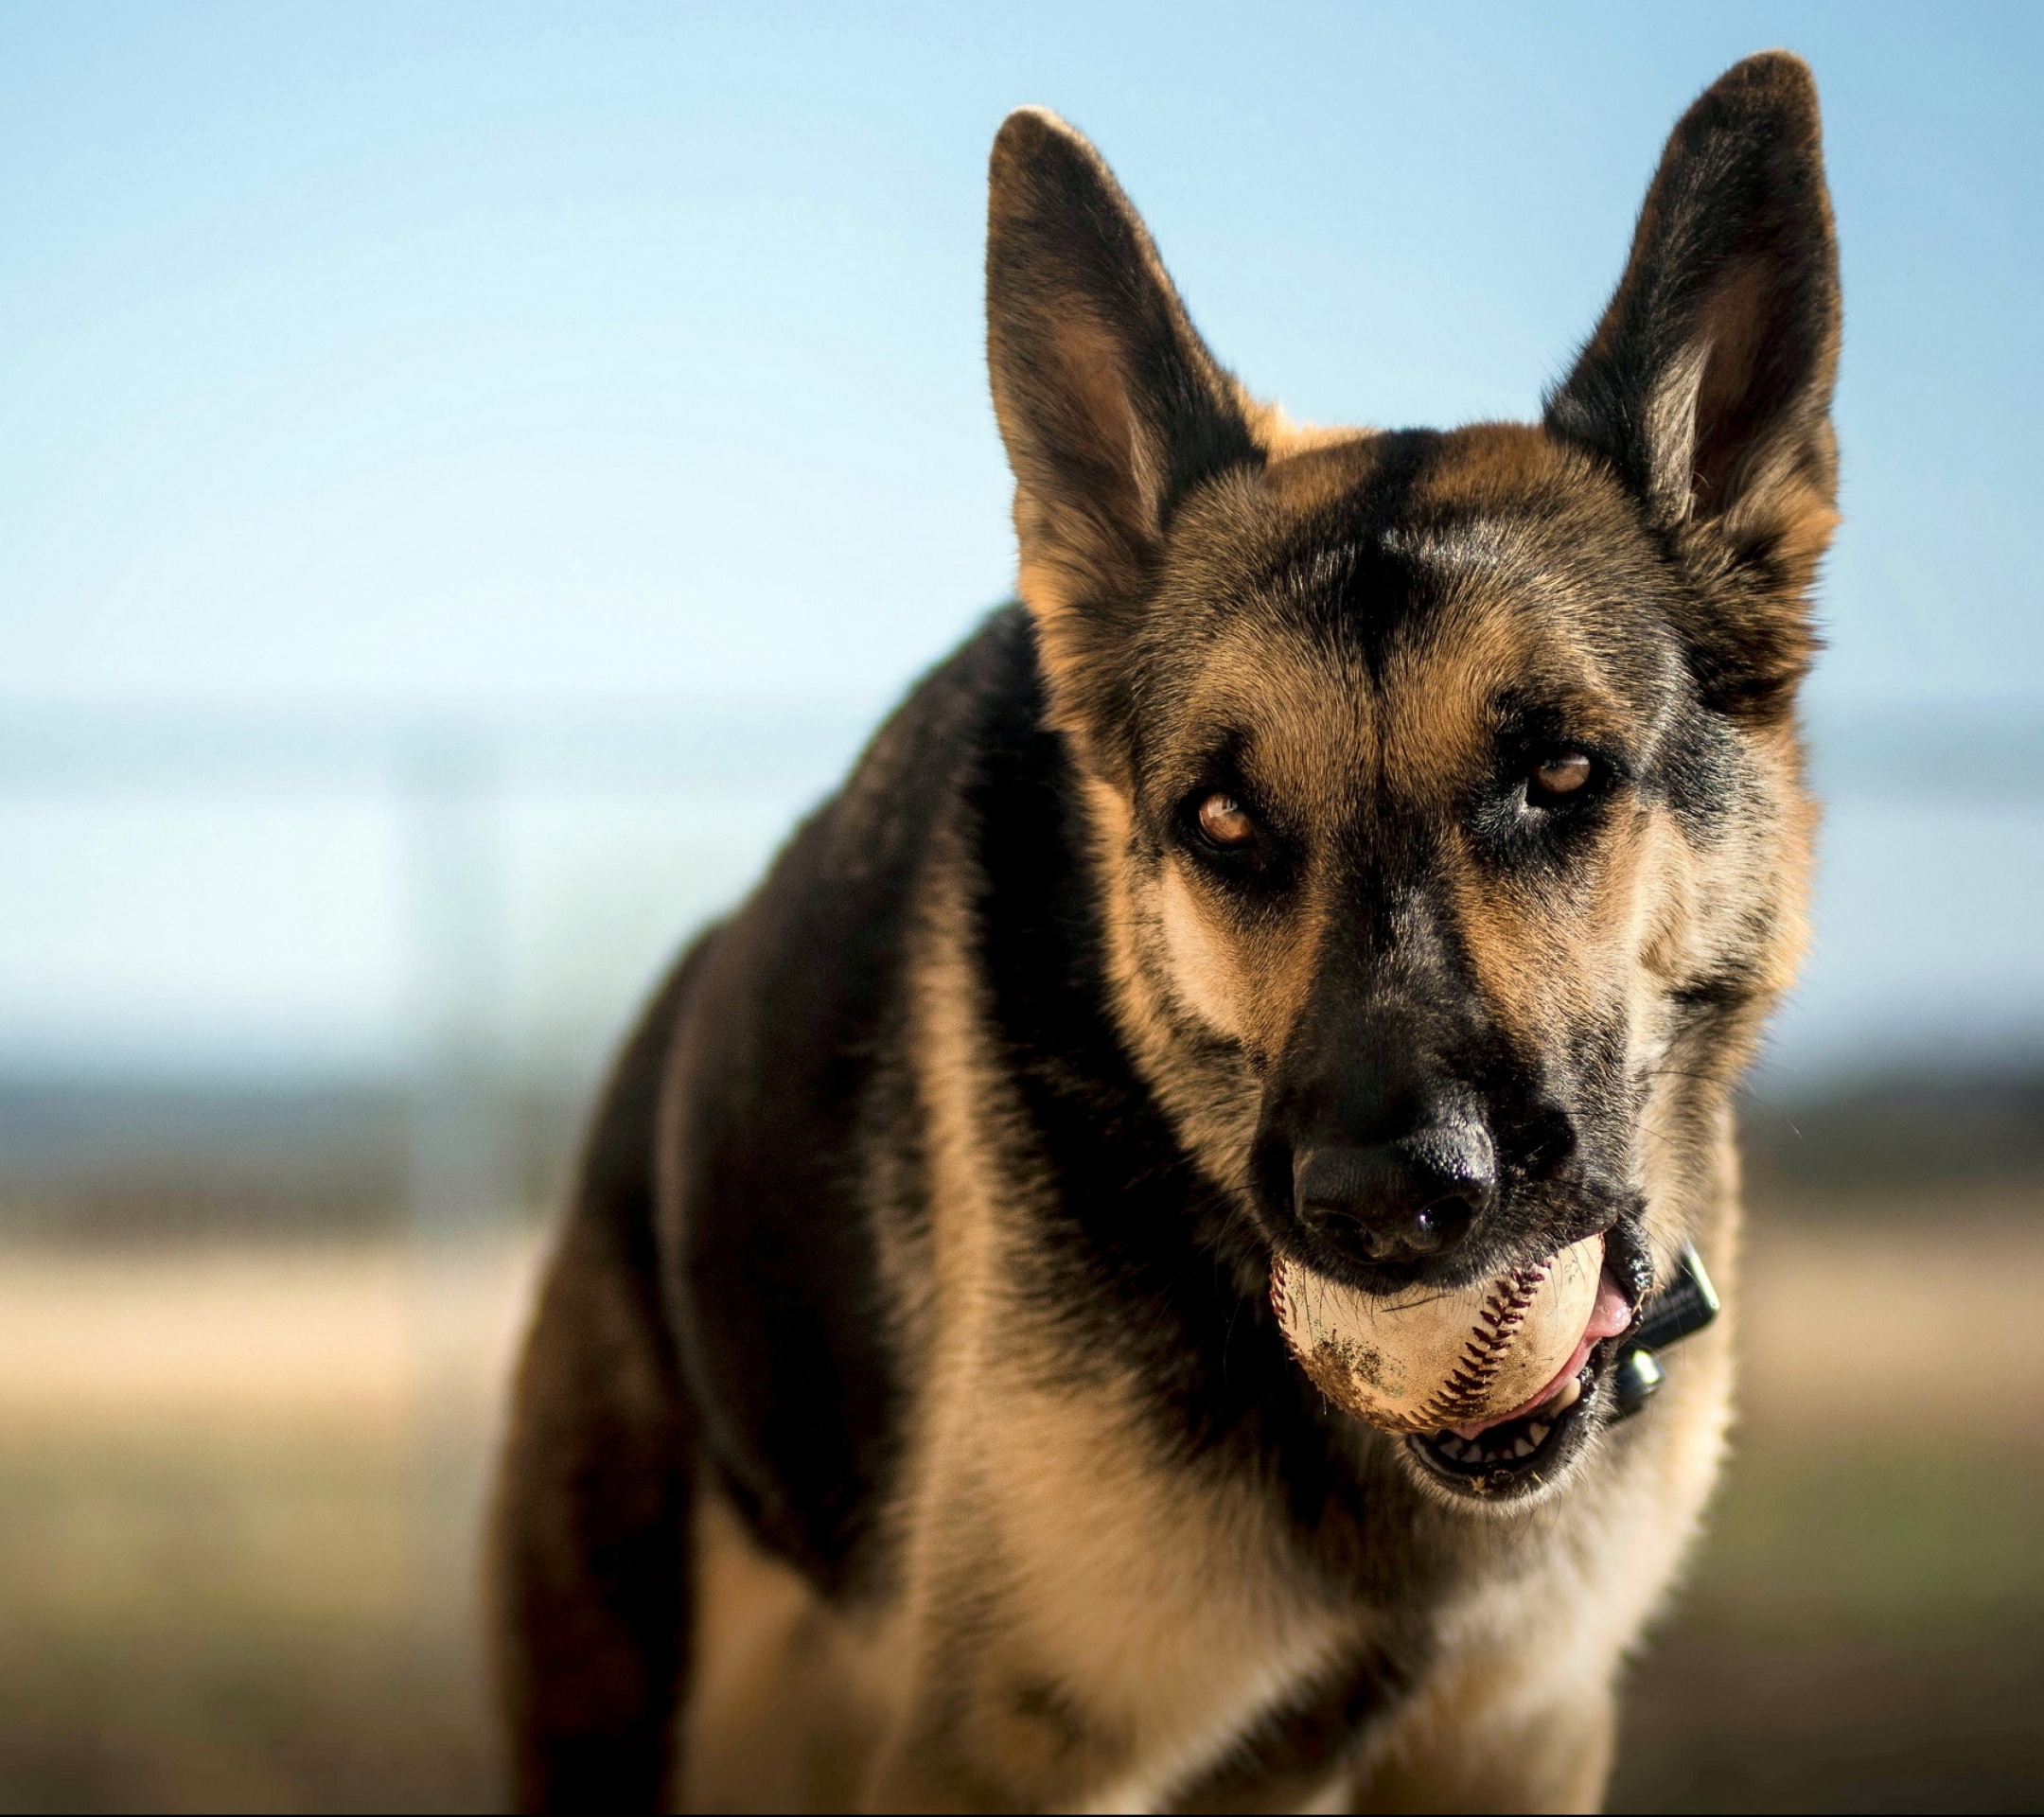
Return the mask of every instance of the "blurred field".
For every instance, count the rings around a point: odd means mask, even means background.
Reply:
[[[525,1293],[531,1244],[414,1255],[394,1242],[168,1251],[17,1247],[0,1259],[0,1807],[12,1811],[484,1809],[498,1802],[474,1640],[474,1527],[496,1402]]]
[[[392,1239],[170,1248],[15,1242],[0,1263],[0,1809],[485,1809],[498,1798],[472,1630],[473,1521],[503,1371],[531,1273],[530,1244],[415,1254]],[[2030,1304],[2044,1269],[2037,1194],[2007,1184],[1937,1195],[1832,1197],[1762,1214],[1742,1293],[1749,1370],[1739,1455],[1691,1586],[1634,1676],[1614,1809],[2028,1809],[2044,1803],[2044,1324]]]
[[[1688,1588],[1634,1673],[1613,1810],[2019,1811],[2044,1808],[2044,1326],[2036,1302],[2044,1276],[2044,1195],[2006,1184],[1952,1195],[1846,1193],[1759,1208],[1742,1288],[1745,1366],[1741,1425],[1730,1474]]]

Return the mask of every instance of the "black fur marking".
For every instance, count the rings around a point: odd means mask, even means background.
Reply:
[[[1727,834],[1727,824],[1739,805],[1742,774],[1737,735],[1720,715],[1692,707],[1679,714],[1664,740],[1656,768],[1656,780],[1685,836],[1705,848],[1716,844]]]
[[[716,1032],[714,1067],[682,1050],[671,1091],[697,1109],[668,1146],[691,1161],[667,1198],[685,1362],[714,1457],[757,1536],[835,1595],[883,1562],[861,1554],[896,1451],[896,1397],[868,1211],[857,1200],[862,1132],[879,1120],[886,1070],[872,1064],[900,1026],[902,979],[892,958],[916,858],[952,789],[968,802],[980,873],[979,939],[997,1034],[1029,1120],[1031,1165],[1053,1189],[1021,1292],[1070,1334],[1061,1366],[1077,1374],[1112,1368],[1141,1384],[1159,1455],[1281,1482],[1305,1543],[1340,1577],[1375,1596],[1414,1593],[1430,1570],[1409,1548],[1361,1545],[1362,1507],[1414,1495],[1383,1440],[1330,1413],[1289,1356],[1268,1310],[1265,1251],[1230,1203],[1196,1172],[1125,1055],[1106,1007],[1101,942],[1081,807],[1061,735],[1045,730],[1032,626],[1011,608],[918,691],[882,735],[844,796],[821,810],[780,860],[762,895],[779,927],[725,943],[695,1019]],[[834,856],[872,787],[870,765],[887,762],[892,806],[863,866]],[[745,1293],[709,1293],[718,1279],[746,1282]],[[777,956],[760,978],[755,952]]]
[[[1408,1636],[1401,1645],[1369,1649],[1333,1668],[1265,1720],[1221,1762],[1172,1798],[1168,1809],[1186,1812],[1265,1811],[1299,1808],[1322,1792],[1331,1775],[1355,1755],[1370,1720],[1387,1708],[1412,1681],[1406,1661],[1424,1652]]]
[[[710,1450],[736,1504],[763,1539],[829,1592],[844,1588],[895,1452],[899,1389],[866,1189],[870,1132],[887,1128],[897,1146],[916,1125],[888,1095],[902,1088],[883,1059],[901,1046],[905,922],[931,834],[964,756],[988,650],[982,637],[932,675],[877,737],[846,789],[804,824],[720,945],[669,1085],[679,1118],[664,1147],[675,1174],[661,1195],[671,1287],[691,1388],[701,1410]],[[918,1156],[895,1153],[894,1180],[911,1195],[924,1190]]]
[[[702,971],[714,934],[701,939],[676,967],[623,1053],[591,1126],[573,1203],[520,1370],[520,1415],[506,1448],[493,1544],[492,1590],[500,1616],[498,1673],[515,1740],[514,1788],[520,1808],[660,1808],[663,1799],[677,1692],[687,1672],[693,1596],[684,1572],[695,1484],[691,1422],[659,1296],[653,1210],[657,1101],[664,1053]]]
[[[1426,566],[1400,550],[1400,535],[1431,519],[1414,506],[1414,494],[1441,465],[1446,437],[1436,430],[1388,432],[1370,445],[1373,458],[1345,497],[1304,520],[1264,569],[1251,575],[1252,588],[1330,642],[1354,653],[1371,677],[1381,676],[1385,658],[1439,602],[1439,583]]]
[[[970,799],[979,832],[981,955],[1005,1057],[1028,1118],[1034,1164],[1054,1190],[1031,1231],[1027,1291],[1033,1310],[1067,1331],[1060,1366],[1073,1377],[1111,1370],[1140,1385],[1159,1456],[1281,1484],[1304,1544],[1332,1575],[1375,1599],[1423,1593],[1436,1569],[1421,1544],[1361,1545],[1361,1518],[1366,1502],[1381,1521],[1414,1494],[1382,1437],[1331,1413],[1287,1351],[1268,1304],[1268,1252],[1239,1208],[1197,1171],[1133,1067],[1111,1019],[1086,828],[1063,741],[1041,726],[1041,687],[1027,621],[996,622],[1011,675],[984,729]]]

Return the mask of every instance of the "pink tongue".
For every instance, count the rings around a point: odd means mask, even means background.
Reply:
[[[1600,1279],[1599,1291],[1584,1332],[1567,1362],[1544,1387],[1518,1406],[1474,1425],[1453,1429],[1458,1437],[1470,1440],[1488,1429],[1531,1413],[1558,1394],[1569,1380],[1582,1368],[1595,1343],[1626,1331],[1633,1316],[1630,1303],[1608,1277]]]

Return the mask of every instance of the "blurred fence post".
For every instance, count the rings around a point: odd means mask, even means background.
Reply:
[[[502,1229],[516,1194],[509,1094],[505,884],[496,754],[483,739],[440,733],[413,740],[404,767],[414,1046],[411,1148],[412,1211],[416,1235],[431,1242],[487,1235]]]
[[[519,1196],[509,1061],[507,907],[498,751],[485,736],[438,731],[414,734],[401,750],[399,776],[405,817],[414,1050],[410,1121],[410,1179],[417,1385],[419,1617],[422,1645],[472,1662],[478,1612],[478,1542],[486,1485],[495,1388],[480,1366],[490,1353],[491,1294]]]

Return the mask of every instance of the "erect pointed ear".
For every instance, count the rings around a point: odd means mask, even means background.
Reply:
[[[1836,520],[1836,449],[1829,415],[1841,326],[1837,255],[1823,167],[1818,96],[1806,64],[1779,50],[1738,62],[1697,100],[1674,129],[1640,215],[1629,264],[1606,312],[1570,376],[1546,403],[1548,429],[1611,459],[1662,525],[1705,524],[1727,541],[1733,561],[1754,568],[1762,584],[1798,594],[1810,579]]]
[[[1112,657],[1149,578],[1173,507],[1198,481],[1231,465],[1261,461],[1239,387],[1213,359],[1195,331],[1138,217],[1091,144],[1048,111],[1028,108],[1010,115],[996,136],[991,158],[987,280],[989,365],[996,417],[1015,478],[1021,593],[1037,620],[1055,688],[1071,706],[1073,692],[1094,693],[1077,671]]]

